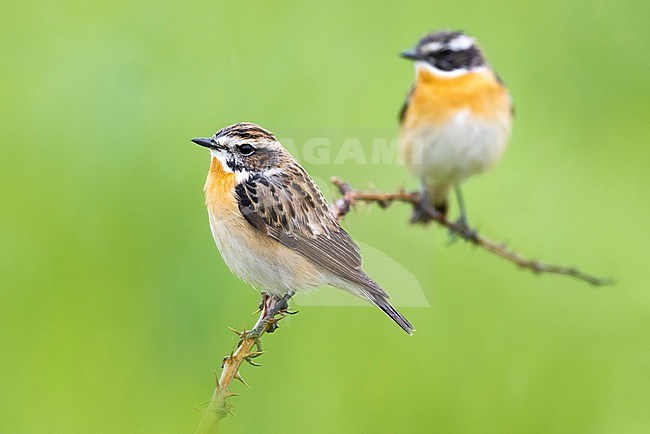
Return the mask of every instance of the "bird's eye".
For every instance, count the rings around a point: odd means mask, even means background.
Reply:
[[[443,49],[445,50],[441,50],[440,53],[441,54],[445,56],[446,56],[452,53],[452,50],[448,49]]]
[[[239,146],[238,147],[238,148],[240,152],[243,156],[247,156],[251,155],[255,152],[255,148],[252,145],[248,144],[243,144]]]

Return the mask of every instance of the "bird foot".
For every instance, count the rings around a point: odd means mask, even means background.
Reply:
[[[422,195],[417,204],[414,204],[413,208],[413,212],[410,219],[410,224],[418,224],[427,225],[433,219],[432,214],[432,209],[434,213],[436,210],[432,208],[427,199]]]
[[[411,216],[410,221],[411,224],[419,224],[426,225],[432,220],[430,215],[420,207],[416,207],[418,208],[414,208],[414,210]]]
[[[261,336],[265,333],[272,333],[276,331],[278,327],[278,322],[289,315],[293,315],[297,313],[288,310],[288,301],[294,293],[289,293],[283,297],[279,298],[263,294],[263,298],[260,306],[261,316],[254,328],[249,331],[245,331],[241,332],[240,339],[238,343],[238,347],[242,344],[243,340],[254,340],[253,347],[257,349],[244,359],[253,366],[261,366],[251,360],[258,357],[263,354],[263,350],[261,340]]]
[[[453,223],[453,227],[449,229],[449,243],[450,245],[456,242],[460,238],[465,240],[474,242],[478,241],[478,234],[476,230],[472,229],[469,225],[466,217],[462,216],[457,220]]]

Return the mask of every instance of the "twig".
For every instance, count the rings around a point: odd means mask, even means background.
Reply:
[[[445,216],[430,206],[426,206],[423,210],[419,192],[407,192],[402,190],[392,193],[354,191],[350,185],[335,177],[330,180],[339,190],[343,196],[333,204],[333,212],[336,218],[340,219],[347,214],[357,202],[376,203],[382,208],[386,208],[396,201],[410,204],[415,208],[425,213],[429,219],[448,229],[454,234],[471,243],[512,262],[522,268],[528,269],[536,274],[551,273],[569,276],[589,283],[595,286],[599,286],[614,283],[611,279],[601,278],[582,272],[576,268],[558,265],[546,264],[539,261],[526,258],[502,244],[496,243],[479,235],[474,231],[462,224],[448,221]]]
[[[256,364],[250,360],[262,354],[259,339],[264,333],[274,331],[277,327],[276,322],[285,317],[285,313],[281,312],[279,318],[272,317],[257,339],[251,338],[247,331],[238,331],[231,328],[240,338],[237,348],[222,360],[222,373],[217,380],[214,392],[206,408],[202,410],[202,417],[194,433],[199,434],[214,434],[220,432],[220,421],[228,415],[232,413],[232,405],[225,401],[229,398],[240,394],[230,391],[233,380],[237,379],[246,386],[251,388],[244,380],[239,371],[241,365],[245,360],[254,365]],[[259,326],[266,317],[265,309],[262,309],[260,317],[253,330]]]

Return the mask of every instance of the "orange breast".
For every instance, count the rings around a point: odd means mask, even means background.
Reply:
[[[210,213],[214,216],[218,216],[236,210],[237,206],[234,194],[235,178],[235,174],[231,172],[225,171],[221,162],[217,158],[212,157],[211,164],[204,189],[206,197],[206,204]]]
[[[417,127],[426,125],[446,123],[461,109],[469,109],[472,115],[479,118],[496,120],[505,117],[510,117],[511,105],[509,94],[505,88],[497,79],[492,71],[473,72],[457,77],[450,78],[437,76],[424,68],[419,68],[415,88],[410,100],[403,127]]]

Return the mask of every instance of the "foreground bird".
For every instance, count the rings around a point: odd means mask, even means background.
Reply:
[[[412,326],[388,301],[389,295],[362,270],[362,260],[358,247],[334,217],[316,184],[288,151],[280,144],[272,133],[253,123],[241,123],[224,128],[209,138],[194,138],[193,142],[209,149],[211,154],[211,164],[205,186],[206,202],[212,234],[226,264],[242,280],[263,291],[271,303],[271,316],[287,306],[288,299],[297,292],[326,285],[337,287],[372,302],[409,334],[414,331]]]
[[[421,39],[414,49],[401,53],[402,57],[415,61],[416,78],[400,113],[401,133],[401,145],[405,164],[421,180],[423,205],[431,205],[439,212],[446,216],[448,208],[448,194],[451,187],[455,187],[461,215],[459,222],[467,228],[467,219],[460,188],[460,183],[472,175],[488,170],[500,160],[511,134],[512,105],[511,98],[504,84],[488,64],[474,39],[460,32],[452,31],[438,31],[430,34]],[[426,220],[424,207],[414,215],[414,221]]]

